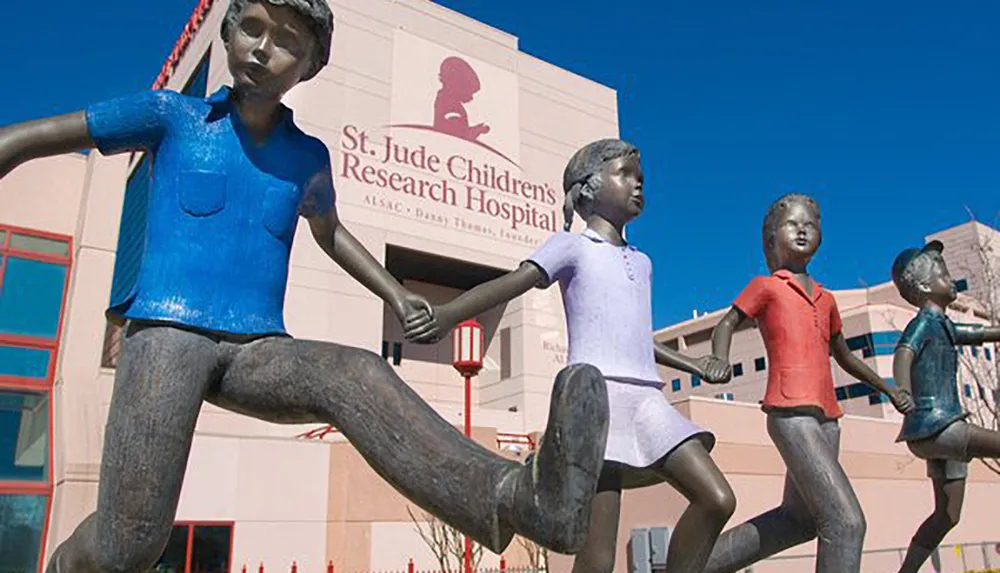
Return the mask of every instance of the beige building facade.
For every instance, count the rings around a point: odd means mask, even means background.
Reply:
[[[331,151],[340,215],[373,255],[410,288],[438,302],[513,268],[561,224],[561,171],[572,152],[587,141],[619,134],[616,92],[520,52],[517,38],[429,2],[417,0],[333,0],[337,20],[332,61],[315,79],[294,89],[286,99],[301,129],[322,139]],[[112,290],[142,258],[143,203],[148,192],[148,165],[140,154],[103,157],[96,153],[58,156],[25,164],[0,181],[0,433],[7,447],[0,452],[0,556],[17,571],[38,571],[53,548],[95,507],[103,438],[121,335],[103,316]],[[300,571],[377,571],[438,568],[431,551],[420,537],[406,501],[380,479],[341,436],[318,426],[274,426],[205,404],[198,423],[174,531],[160,570],[189,573],[236,572],[263,564],[267,571],[287,571],[294,561]],[[384,304],[327,259],[301,221],[293,251],[285,309],[286,325],[293,336],[352,345],[380,352],[447,421],[463,426],[463,379],[451,368],[451,341],[434,346],[409,346]],[[566,359],[564,319],[558,288],[534,292],[478,318],[486,328],[487,362],[472,391],[474,439],[516,459],[531,449],[546,418],[552,379]],[[778,501],[783,471],[753,400],[762,387],[752,361],[763,353],[750,330],[740,333],[733,354],[747,369],[730,387],[690,389],[692,380],[664,371],[668,394],[674,377],[685,383],[671,396],[683,412],[718,434],[715,456],[741,500],[734,523]],[[931,504],[921,464],[893,440],[897,424],[886,405],[863,396],[850,398],[844,428],[844,459],[869,518],[868,549],[901,547]],[[159,80],[163,87],[203,97],[229,81],[219,27],[228,2],[202,0]],[[900,329],[909,313],[885,287],[836,293],[851,337]],[[626,493],[616,571],[627,570],[628,538],[633,529],[674,524],[685,503],[666,485]],[[434,101],[452,70],[472,70],[481,88],[464,104],[471,123],[485,123],[491,130],[475,139],[461,138],[434,130]],[[998,477],[977,465],[972,474],[966,517],[948,541],[978,542],[997,537],[992,501],[1000,493]],[[697,354],[717,313],[660,331],[656,336]],[[872,337],[872,360],[881,373],[888,373],[887,339]],[[803,570],[802,560],[763,563],[754,571]],[[511,567],[528,564],[527,551],[515,542],[505,556]],[[885,570],[887,561],[866,557],[865,571]],[[568,559],[553,556],[551,570],[568,571]],[[486,553],[480,566],[497,568],[501,557]],[[712,398],[718,392],[732,392],[733,403]]]

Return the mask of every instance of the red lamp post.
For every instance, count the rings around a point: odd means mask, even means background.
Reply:
[[[471,436],[471,379],[479,373],[483,366],[484,338],[483,327],[474,320],[467,320],[457,325],[453,332],[454,343],[453,367],[465,377],[465,408],[464,419],[466,436]],[[466,535],[465,540],[464,565],[465,573],[472,573],[471,558],[471,539]]]

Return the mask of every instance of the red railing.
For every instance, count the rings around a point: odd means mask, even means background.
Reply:
[[[300,570],[296,561],[293,561],[289,568],[282,567],[267,569],[263,563],[260,563],[256,569],[252,569],[246,564],[242,565],[241,573],[286,573],[310,573],[304,570]],[[472,570],[476,573],[539,573],[538,570],[531,568],[509,568],[504,557],[500,557],[499,567],[492,568],[480,567]],[[408,562],[406,568],[398,571],[382,571],[378,573],[459,573],[459,571],[425,570],[420,570],[416,569],[412,558]],[[334,565],[331,560],[326,566],[325,573],[336,573]],[[350,572],[353,573],[372,573],[370,572]]]
[[[505,433],[501,432],[496,435],[497,448],[502,451],[513,448],[521,448],[522,451],[531,452],[535,451],[537,444],[531,434],[527,434]],[[321,440],[329,436],[340,434],[339,430],[331,425],[325,425],[299,434],[294,437],[301,439],[317,439]]]

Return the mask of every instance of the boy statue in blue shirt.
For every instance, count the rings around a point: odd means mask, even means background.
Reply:
[[[365,249],[338,219],[329,153],[323,142],[301,132],[280,100],[291,87],[316,75],[329,60],[334,18],[325,0],[232,0],[221,30],[234,83],[205,99],[154,90],[92,106],[84,111],[15,125],[0,130],[0,177],[28,159],[95,147],[105,154],[142,150],[150,154],[152,169],[145,254],[134,287],[113,297],[108,315],[127,324],[106,428],[97,508],[51,556],[48,573],[140,573],[155,565],[170,536],[197,419],[203,401],[274,423],[328,423],[337,427],[386,481],[415,503],[499,554],[517,533],[555,551],[573,553],[584,541],[607,433],[608,405],[603,379],[593,366],[564,368],[556,380],[545,438],[528,466],[507,460],[468,440],[421,399],[380,356],[369,351],[325,342],[295,340],[286,334],[282,317],[290,251],[298,215],[307,219],[316,242],[338,265],[389,305],[405,328],[435,323],[427,301],[405,290]]]
[[[899,573],[915,573],[938,546],[946,534],[958,523],[963,502],[969,460],[976,458],[1000,458],[1000,433],[965,422],[968,414],[962,407],[958,391],[958,345],[974,345],[1000,341],[1000,328],[993,326],[955,324],[945,315],[946,308],[957,298],[957,290],[942,257],[943,245],[938,241],[932,241],[921,249],[908,249],[899,254],[892,267],[892,278],[901,296],[920,310],[906,327],[898,343],[894,357],[894,377],[898,385],[912,394],[916,408],[906,414],[897,441],[905,441],[913,454],[927,462],[927,473],[933,482],[935,510],[921,525],[912,539]]]

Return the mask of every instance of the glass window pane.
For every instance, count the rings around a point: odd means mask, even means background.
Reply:
[[[166,547],[157,565],[152,569],[152,573],[184,573],[185,569],[187,546],[187,541],[189,528],[185,525],[181,526],[174,526]]]
[[[63,293],[67,272],[67,266],[11,257],[8,258],[0,293],[0,332],[26,336],[54,339],[57,333],[63,298]]]
[[[2,246],[6,238],[6,236],[7,232],[3,230],[0,230],[0,246]]]
[[[12,234],[9,248],[13,250],[28,251],[52,255],[64,256],[69,257],[69,245],[66,241],[39,237],[15,233]]]
[[[44,380],[47,376],[51,354],[51,350],[25,347],[17,347],[0,345],[0,376],[8,376]]]
[[[193,543],[192,548],[191,573],[229,573],[229,564],[231,544],[231,528],[227,526],[195,526]]]
[[[42,532],[46,511],[47,496],[0,494],[0,573],[35,572],[39,565]]]
[[[0,480],[29,481],[46,481],[48,477],[49,404],[47,394],[5,391],[0,393]]]

